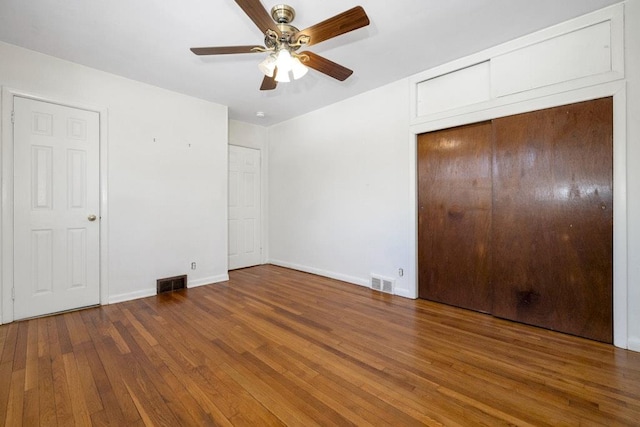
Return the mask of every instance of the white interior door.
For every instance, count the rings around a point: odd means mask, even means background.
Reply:
[[[98,304],[99,298],[99,113],[18,97],[14,97],[14,319],[20,319]]]
[[[261,264],[261,222],[260,199],[261,178],[260,171],[260,150],[229,145],[229,269],[235,269]]]

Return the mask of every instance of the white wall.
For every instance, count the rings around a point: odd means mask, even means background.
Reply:
[[[107,166],[108,172],[107,215],[108,235],[102,237],[106,242],[108,265],[105,264],[108,290],[106,303],[155,294],[156,279],[181,274],[188,274],[190,286],[227,280],[227,107],[175,93],[6,44],[0,42],[0,85],[26,93],[65,103],[94,106],[108,111],[106,139],[102,144],[108,144]],[[197,270],[190,270],[191,261],[197,262]]]
[[[239,121],[233,120],[229,120],[229,144],[239,146],[261,150],[265,150],[267,143],[267,129],[266,127]]]
[[[405,294],[408,289],[406,277],[399,277],[398,268],[406,269],[408,264],[408,216],[409,196],[407,183],[409,178],[408,157],[409,94],[407,81],[403,80],[269,128],[269,248],[270,262],[367,286],[371,273],[396,279],[397,294]]]
[[[371,272],[396,278],[399,295],[415,296],[415,270],[408,268],[415,265],[415,194],[409,183],[415,179],[414,144],[409,143],[409,83],[404,80],[269,128],[269,168],[270,259],[274,263],[365,285]],[[640,0],[628,0],[625,4],[625,34],[626,118],[615,112],[617,122],[626,123],[626,199],[619,204],[627,207],[626,256],[614,252],[614,263],[625,266],[622,271],[627,274],[627,321],[621,346],[640,351],[640,170],[636,166],[640,161],[640,35]],[[404,268],[409,275],[399,279],[397,274],[397,268]]]

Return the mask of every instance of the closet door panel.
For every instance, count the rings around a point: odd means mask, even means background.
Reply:
[[[613,280],[612,257],[613,237],[612,159],[613,147],[612,124],[613,110],[611,98],[596,100],[507,117],[494,120],[493,209],[493,257],[492,272],[493,302],[492,313],[497,316],[606,342],[612,343],[612,296]]]
[[[491,214],[491,122],[486,122],[419,135],[418,141],[418,218],[419,296],[425,299],[485,312],[492,308],[489,281]]]

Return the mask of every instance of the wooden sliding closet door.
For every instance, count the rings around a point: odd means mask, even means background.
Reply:
[[[497,119],[494,123],[493,224],[492,230],[493,248],[492,282],[494,315],[610,343],[613,337],[612,314],[612,247],[613,243],[612,154],[612,126],[613,110],[611,97]]]
[[[491,212],[491,122],[487,122],[419,135],[418,140],[418,233],[419,297],[484,312],[491,309],[489,280]]]

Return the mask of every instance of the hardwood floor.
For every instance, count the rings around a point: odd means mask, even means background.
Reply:
[[[7,426],[132,425],[424,425],[638,425],[640,421],[640,354],[587,340],[493,318],[489,316],[421,300],[408,300],[333,280],[272,266],[263,266],[231,272],[229,282],[112,305],[0,326],[0,422]]]

